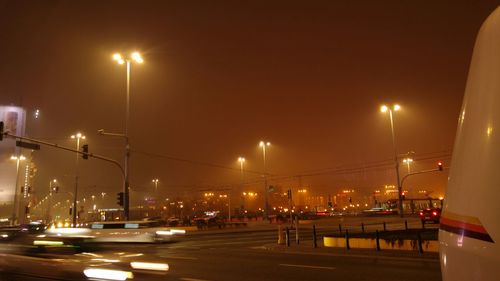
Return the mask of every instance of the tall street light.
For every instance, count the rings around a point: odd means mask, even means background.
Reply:
[[[126,109],[125,128],[125,132],[124,136],[126,141],[125,164],[125,170],[124,195],[124,216],[126,220],[129,220],[129,207],[130,202],[129,197],[129,166],[130,148],[128,130],[129,119],[130,97],[130,87],[131,67],[131,63],[135,62],[140,64],[144,62],[139,52],[134,52],[128,57],[122,57],[122,55],[118,53],[114,54],[113,58],[119,65],[126,64]]]
[[[20,161],[26,160],[25,156],[19,155],[21,156],[11,156],[10,160],[15,160],[16,162],[16,180],[14,192],[14,198],[13,205],[12,218],[11,222],[14,226],[17,222],[18,204],[18,195],[19,187],[18,189],[19,181],[19,171]]]
[[[240,165],[240,180],[241,190],[243,190],[244,184],[244,164],[246,160],[245,158],[240,156],[238,159],[237,159]],[[244,208],[244,198],[243,196],[242,208]]]
[[[264,208],[265,212],[265,217],[267,218],[269,214],[268,190],[267,183],[267,174],[266,155],[266,147],[268,147],[272,144],[270,142],[260,141],[259,146],[260,148],[261,146],[263,154],[264,172],[264,192],[265,204]]]
[[[238,157],[238,161],[240,164],[240,170],[241,182],[243,186],[244,174],[244,164],[246,160],[244,157]]]
[[[58,183],[56,179],[52,179],[54,180],[49,181],[49,193],[48,198],[49,202],[47,210],[46,218],[47,222],[47,225],[50,221],[50,215],[52,206],[51,202],[52,200],[52,195],[54,191],[58,192],[58,191],[54,189],[56,188],[52,186]]]
[[[159,180],[156,178],[152,180],[152,182],[155,186],[155,192],[156,194],[157,190]]]
[[[159,205],[160,203],[160,196],[158,194],[158,179],[154,179],[150,182],[153,182],[155,186],[155,197],[157,196],[156,200],[158,203]]]
[[[394,157],[396,173],[397,184],[398,190],[399,212],[401,217],[403,216],[403,209],[402,188],[400,182],[399,167],[399,163],[397,153],[397,147],[395,138],[394,127],[394,112],[401,110],[401,108],[398,104],[394,104],[392,108],[385,105],[381,106],[380,110],[383,114],[389,112],[390,121],[391,129],[392,140],[394,152]]]
[[[78,171],[79,153],[76,153],[76,162],[75,181],[75,185],[73,197],[73,207],[72,211],[73,221],[73,226],[76,227],[77,221],[77,206],[78,186],[79,173]],[[86,139],[86,136],[85,136],[79,132],[80,133],[74,134],[76,135],[71,135],[71,139],[75,139],[76,141],[76,150],[79,151],[80,149],[80,140],[82,140]]]
[[[407,158],[403,159],[403,164],[404,162],[407,166],[408,170],[408,174],[410,174],[411,170],[410,169],[410,165],[413,161],[413,159],[411,158]]]

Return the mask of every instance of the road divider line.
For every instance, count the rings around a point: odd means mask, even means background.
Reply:
[[[316,269],[320,269],[333,270],[337,268],[333,267],[329,267],[317,266],[304,265],[286,264],[279,264],[280,266],[293,267],[305,268]]]
[[[164,255],[159,256],[163,258],[176,259],[193,260],[197,260],[199,259],[194,257],[180,256],[174,256]]]
[[[180,280],[187,281],[210,281],[208,280],[200,279],[192,278],[180,278]]]

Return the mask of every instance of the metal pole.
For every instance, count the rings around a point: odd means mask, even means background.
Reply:
[[[52,179],[49,183],[49,188],[48,203],[46,216],[47,226],[50,220],[50,215],[52,204],[51,205],[52,189]]]
[[[264,143],[262,147],[263,147],[263,152],[264,170],[264,190],[265,204],[264,209],[265,213],[264,217],[266,218],[269,216],[269,212],[268,193],[267,172],[266,161],[266,143]]]
[[[16,180],[14,194],[13,210],[12,217],[12,222],[11,220],[12,225],[15,225],[17,222],[17,217],[18,209],[17,205],[18,197],[19,174],[20,157],[19,153],[16,160]]]
[[[129,220],[129,165],[130,147],[128,133],[129,114],[130,96],[130,85],[131,67],[131,63],[129,59],[126,62],[127,71],[126,92],[126,111],[125,134],[126,145],[125,160],[125,171],[124,194],[124,214],[125,220]]]
[[[73,227],[76,227],[77,221],[77,204],[78,184],[78,165],[79,155],[77,152],[76,157],[76,165],[75,180],[75,184],[73,202],[73,214],[72,212],[73,220],[72,218],[73,223]],[[77,137],[77,143],[76,150],[79,150],[79,147],[80,137]]]
[[[228,221],[231,222],[231,207],[230,194],[228,194]]]
[[[317,248],[317,244],[316,233],[316,229],[314,224],[313,226],[313,247],[316,248]]]
[[[297,220],[295,222],[295,226],[296,240],[296,244],[299,244],[300,243],[299,238],[299,222],[297,217]]]
[[[402,187],[400,183],[399,167],[399,163],[397,153],[397,147],[395,137],[394,126],[393,113],[392,109],[389,109],[390,120],[391,128],[391,132],[394,151],[394,156],[396,172],[397,183],[398,191],[399,211],[400,217],[403,217],[403,206],[402,191]]]

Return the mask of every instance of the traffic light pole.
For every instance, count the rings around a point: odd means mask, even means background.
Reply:
[[[433,172],[438,172],[443,171],[444,167],[443,167],[439,163],[438,168],[434,169],[425,170],[417,172],[410,173],[404,176],[401,180],[401,184],[400,184],[402,189],[404,190],[403,187],[404,182],[408,177],[420,174],[428,173]]]
[[[97,159],[111,163],[117,166],[120,170],[122,177],[128,188],[128,182],[126,179],[126,174],[124,169],[121,164],[117,161],[113,159],[104,156],[88,153],[88,146],[82,151],[75,149],[58,145],[58,144],[51,143],[35,139],[22,136],[15,135],[8,132],[3,132],[2,136],[14,138],[21,140],[25,140],[29,141],[33,143],[44,145],[68,151],[79,154],[86,159],[89,157]],[[74,209],[76,209],[76,190],[75,188],[74,201]],[[76,220],[75,218],[76,210],[73,210],[73,217],[74,225],[76,226],[75,222]],[[129,199],[125,196],[125,201]]]

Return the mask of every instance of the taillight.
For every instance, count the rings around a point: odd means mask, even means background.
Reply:
[[[432,216],[437,216],[437,212],[434,211],[432,214],[434,215]]]
[[[420,216],[423,216],[423,212],[420,212]]]

